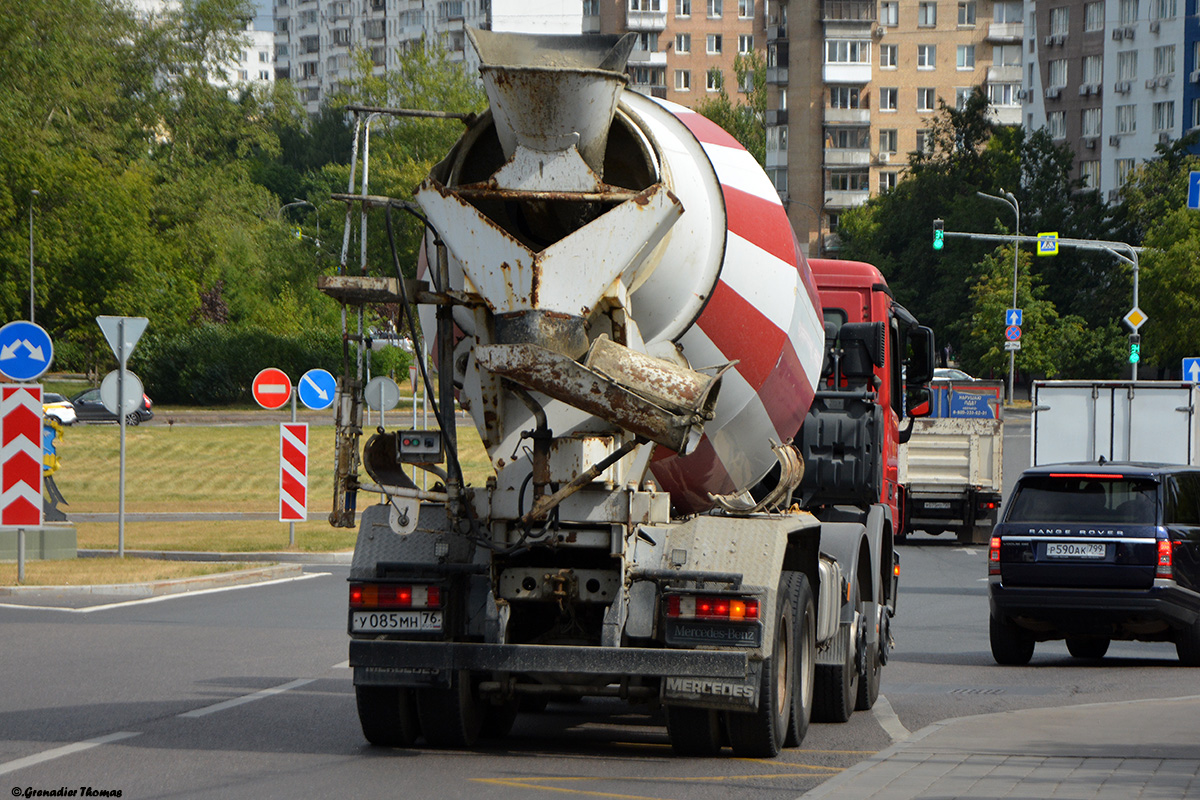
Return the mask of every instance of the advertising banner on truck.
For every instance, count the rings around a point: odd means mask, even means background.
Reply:
[[[931,398],[931,418],[959,418],[1000,419],[1002,382],[995,381],[947,382],[934,381],[930,386]]]

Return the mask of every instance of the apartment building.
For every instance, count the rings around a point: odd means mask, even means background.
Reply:
[[[1137,163],[1154,157],[1156,145],[1172,142],[1200,124],[1200,24],[1196,5],[1185,0],[1108,0],[1051,2],[1027,3],[1026,55],[1028,62],[1024,100],[1025,124],[1030,130],[1044,126],[1056,141],[1068,144],[1075,153],[1077,176],[1111,202]]]
[[[984,86],[991,101],[991,115],[1000,124],[1020,124],[1022,3],[985,0],[772,0],[767,7],[767,62],[771,99],[767,122],[767,166],[801,241],[811,255],[832,255],[838,249],[837,224],[842,213],[897,185],[910,152],[929,148],[929,123],[942,103],[960,105],[976,86]]]
[[[478,65],[465,36],[468,27],[505,31],[556,33],[579,33],[582,28],[582,0],[275,0],[275,77],[292,81],[306,110],[312,113],[352,75],[352,54],[358,47],[369,53],[376,75],[396,66],[404,50],[423,37],[439,37],[453,58],[462,61],[465,68],[473,74]]]

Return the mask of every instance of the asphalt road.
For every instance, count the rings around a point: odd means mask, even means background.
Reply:
[[[379,796],[527,798],[568,794],[607,797],[735,800],[797,796],[934,721],[995,711],[1194,694],[1194,671],[1179,667],[1172,646],[1115,642],[1105,661],[1078,665],[1060,643],[1040,644],[1029,667],[1005,668],[993,664],[988,645],[984,547],[962,547],[949,538],[915,535],[902,547],[901,604],[894,628],[897,648],[883,674],[881,699],[873,711],[857,713],[844,725],[813,725],[802,747],[773,760],[674,758],[660,717],[614,702],[553,703],[543,715],[522,715],[510,737],[467,751],[383,750],[367,746],[358,728],[345,650],[346,567],[310,565],[303,577],[273,584],[128,603],[105,597],[77,598],[48,609],[0,605],[0,676],[0,796],[59,790],[121,791],[121,797],[310,797]]]

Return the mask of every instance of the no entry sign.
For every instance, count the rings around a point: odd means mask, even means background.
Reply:
[[[255,401],[265,409],[279,409],[288,402],[292,389],[290,378],[281,369],[271,367],[261,370],[254,379],[252,386],[252,391]]]
[[[13,527],[39,527],[43,520],[42,389],[40,385],[8,385],[0,389],[0,434],[3,462],[0,466],[0,526]]]
[[[307,423],[280,423],[280,473],[279,522],[293,522],[306,520],[307,483],[308,427]]]

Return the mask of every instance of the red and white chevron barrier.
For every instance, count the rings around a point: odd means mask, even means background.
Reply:
[[[280,423],[280,472],[279,521],[284,522],[306,521],[307,517],[307,473],[308,451],[308,425],[304,423]]]
[[[42,389],[41,385],[9,385],[0,388],[0,526],[13,527],[39,527],[43,524]]]

